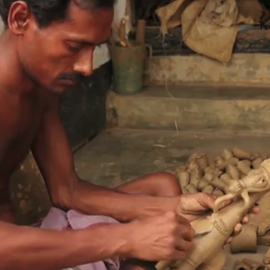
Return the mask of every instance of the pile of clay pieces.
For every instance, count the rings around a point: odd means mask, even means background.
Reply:
[[[187,164],[177,168],[175,173],[180,183],[181,187],[183,193],[193,193],[202,192],[219,196],[221,196],[228,193],[227,187],[231,179],[236,180],[241,179],[247,175],[252,169],[257,169],[263,161],[269,158],[269,156],[262,156],[258,153],[253,155],[238,147],[236,147],[231,150],[224,149],[221,155],[214,158],[203,153],[201,154],[194,153],[188,160]]]
[[[263,161],[269,158],[269,156],[264,156],[258,153],[254,154],[249,153],[245,150],[238,147],[231,149],[224,149],[220,156],[212,157],[204,153],[196,153],[191,156],[190,157],[185,165],[178,167],[175,172],[180,184],[183,193],[196,193],[201,192],[211,194],[218,196],[222,196],[229,193],[229,184],[231,180],[238,180],[243,178],[253,169],[258,169]],[[258,245],[269,246],[270,244],[270,234],[267,234],[267,230],[264,228],[264,232],[260,232],[259,227],[252,224],[244,225],[240,234],[234,237],[230,245],[231,253],[235,254],[244,252],[253,253],[257,252]],[[245,258],[243,261],[236,261],[234,269],[237,270],[244,269],[248,270],[255,269],[267,269],[270,264],[270,247],[269,250],[265,255],[263,262],[256,262]],[[270,223],[268,227],[264,227],[270,230]]]

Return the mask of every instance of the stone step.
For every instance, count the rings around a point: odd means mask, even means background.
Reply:
[[[155,86],[146,88],[139,94],[131,96],[122,96],[118,95],[113,92],[109,93],[107,101],[107,117],[109,126],[114,126],[137,129],[157,129],[187,131],[246,131],[256,133],[270,133],[270,89],[266,87],[248,87],[201,85],[181,85],[183,86],[159,87]]]
[[[184,83],[193,83],[197,82],[202,83],[215,83],[224,84],[231,83],[240,85],[249,83],[256,84],[266,85],[270,86],[270,54],[256,53],[252,54],[244,53],[235,53],[232,57],[231,62],[227,65],[198,54],[173,56],[155,56],[149,59],[149,83],[152,85],[178,85]]]

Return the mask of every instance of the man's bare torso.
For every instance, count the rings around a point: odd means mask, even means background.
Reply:
[[[19,165],[20,163],[27,154],[33,142],[41,121],[41,119],[46,107],[43,97],[39,94],[37,92],[20,95],[3,91],[0,90],[0,220],[13,221],[12,210],[8,191],[10,176]]]

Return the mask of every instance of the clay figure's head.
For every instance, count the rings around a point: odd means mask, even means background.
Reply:
[[[245,184],[248,188],[250,192],[257,192],[266,191],[270,190],[270,160],[266,160],[261,164],[260,168],[256,170],[252,170],[243,180]]]
[[[37,83],[47,89],[56,93],[62,93],[71,85],[76,83],[85,76],[91,75],[93,71],[93,54],[96,47],[107,42],[111,35],[111,26],[113,18],[113,14],[114,0],[24,0],[20,1],[8,0],[0,0],[0,14],[6,27],[1,37],[1,42],[5,41],[6,47],[11,48],[16,58],[14,61],[23,72],[32,82]]]

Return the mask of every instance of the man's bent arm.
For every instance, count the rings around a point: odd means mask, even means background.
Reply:
[[[121,256],[125,256],[129,249],[125,239],[123,230],[130,225],[122,224],[116,224],[94,227],[82,230],[68,231],[59,232],[27,227],[22,227],[7,223],[0,222],[0,270],[37,270],[60,269],[77,266],[106,259]]]
[[[109,189],[92,184],[79,179],[74,168],[72,153],[63,128],[58,115],[58,100],[54,98],[50,101],[50,105],[44,117],[32,148],[33,154],[49,189],[49,192],[54,205],[65,210],[70,209],[76,209],[88,214],[97,215],[105,215],[110,216],[120,221],[129,221],[145,215],[158,214],[162,209],[171,211],[171,206],[172,198],[160,198],[148,196],[132,195]],[[177,204],[176,200],[175,209]]]

